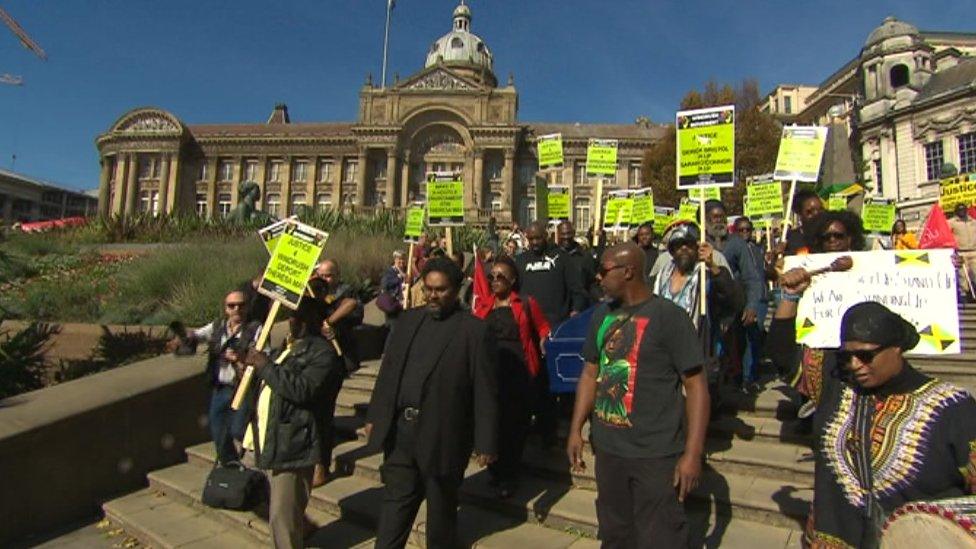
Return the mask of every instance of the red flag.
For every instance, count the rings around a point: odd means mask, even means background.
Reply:
[[[957,244],[942,208],[937,203],[932,206],[922,227],[919,233],[919,249],[946,248],[956,248]]]
[[[473,289],[472,310],[475,316],[484,319],[490,311],[494,303],[494,299],[484,268],[483,263],[476,253],[474,257],[475,265],[472,284]]]

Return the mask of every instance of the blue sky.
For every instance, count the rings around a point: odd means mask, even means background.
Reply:
[[[9,169],[16,153],[15,171],[81,190],[98,186],[98,159],[93,140],[128,109],[148,105],[163,107],[187,123],[264,122],[276,102],[287,102],[293,121],[349,121],[355,118],[358,90],[369,72],[379,81],[386,0],[0,0],[0,4],[46,49],[50,60],[42,62],[21,46],[6,28],[0,28],[0,72],[24,76],[24,87],[0,85],[0,167]],[[511,71],[520,94],[521,121],[630,123],[642,113],[659,122],[670,121],[682,94],[712,78],[724,83],[755,76],[765,93],[778,83],[818,83],[857,54],[871,30],[892,14],[925,30],[972,31],[973,0],[886,1],[817,0],[805,2],[705,0],[469,0],[474,16],[472,28],[494,50],[496,75],[503,84]],[[456,0],[397,0],[391,35],[390,70],[404,77],[421,69],[429,43],[449,30]]]

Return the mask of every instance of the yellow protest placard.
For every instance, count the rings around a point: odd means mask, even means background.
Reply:
[[[570,218],[569,188],[564,186],[553,186],[548,188],[548,212],[550,221],[568,221]]]
[[[673,221],[675,219],[674,214],[674,208],[664,207],[654,207],[654,232],[658,235],[663,235],[666,229]]]
[[[721,191],[720,187],[712,186],[706,187],[692,188],[688,190],[688,199],[694,202],[704,202],[710,200],[714,200],[721,201]]]
[[[259,230],[258,233],[262,240],[269,254],[273,254],[274,250],[281,235],[289,224],[297,221],[297,216],[291,216],[289,218],[275,222]]]
[[[633,201],[628,191],[615,191],[608,193],[606,204],[606,209],[603,225],[605,229],[624,228],[630,226],[633,207]]]
[[[652,189],[647,188],[633,191],[632,194],[633,206],[631,223],[635,226],[654,221],[655,215],[653,195]]]
[[[423,229],[424,221],[426,214],[425,208],[421,205],[409,207],[407,210],[405,226],[405,234],[404,241],[409,242],[417,242],[422,233]]]
[[[562,137],[560,133],[544,135],[537,137],[537,144],[538,164],[540,170],[545,170],[550,168],[562,166],[564,161],[563,152]]]
[[[732,186],[734,182],[734,154],[735,144],[734,121],[734,105],[694,110],[680,111],[676,114],[677,143],[677,188],[682,189],[704,186]]]
[[[698,203],[685,198],[682,198],[677,212],[675,215],[675,219],[688,220],[697,223],[699,222],[698,217]]]
[[[867,232],[889,234],[896,218],[896,207],[894,202],[885,200],[868,200],[864,202],[861,216],[864,230]]]
[[[842,211],[847,209],[847,196],[838,194],[831,194],[828,198],[827,205],[827,209],[831,211]]]
[[[959,204],[970,206],[976,204],[976,174],[965,174],[945,179],[940,182],[940,190],[939,203],[943,210],[948,212],[952,210]]]
[[[313,227],[297,222],[290,222],[280,236],[266,268],[258,291],[292,309],[297,309],[300,300],[305,291],[305,287],[328,238],[328,234]]]
[[[786,181],[794,181],[817,182],[827,135],[827,128],[815,126],[785,126],[783,130],[778,152],[774,176],[775,180]]]
[[[590,139],[588,143],[586,161],[586,170],[587,174],[608,176],[612,176],[616,174],[617,164],[618,144],[617,140],[607,139]]]
[[[464,212],[463,183],[458,175],[446,173],[438,173],[428,175],[427,190],[427,207],[430,226],[448,227],[453,226],[460,226],[464,224]]]
[[[777,181],[770,182],[758,182],[747,185],[747,200],[744,204],[748,206],[744,213],[751,218],[756,217],[783,217],[783,192],[781,183]]]

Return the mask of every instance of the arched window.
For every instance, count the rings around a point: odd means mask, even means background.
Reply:
[[[892,89],[896,89],[908,85],[909,81],[909,70],[907,66],[903,64],[899,64],[892,67],[890,71],[890,84]]]
[[[451,41],[451,47],[454,48],[463,48],[464,46],[464,42],[461,38],[457,37],[453,37]]]

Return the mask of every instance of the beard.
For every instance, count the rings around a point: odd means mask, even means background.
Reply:
[[[723,241],[724,239],[728,237],[728,232],[726,226],[722,223],[710,223],[706,225],[706,234],[712,241],[719,242]]]

